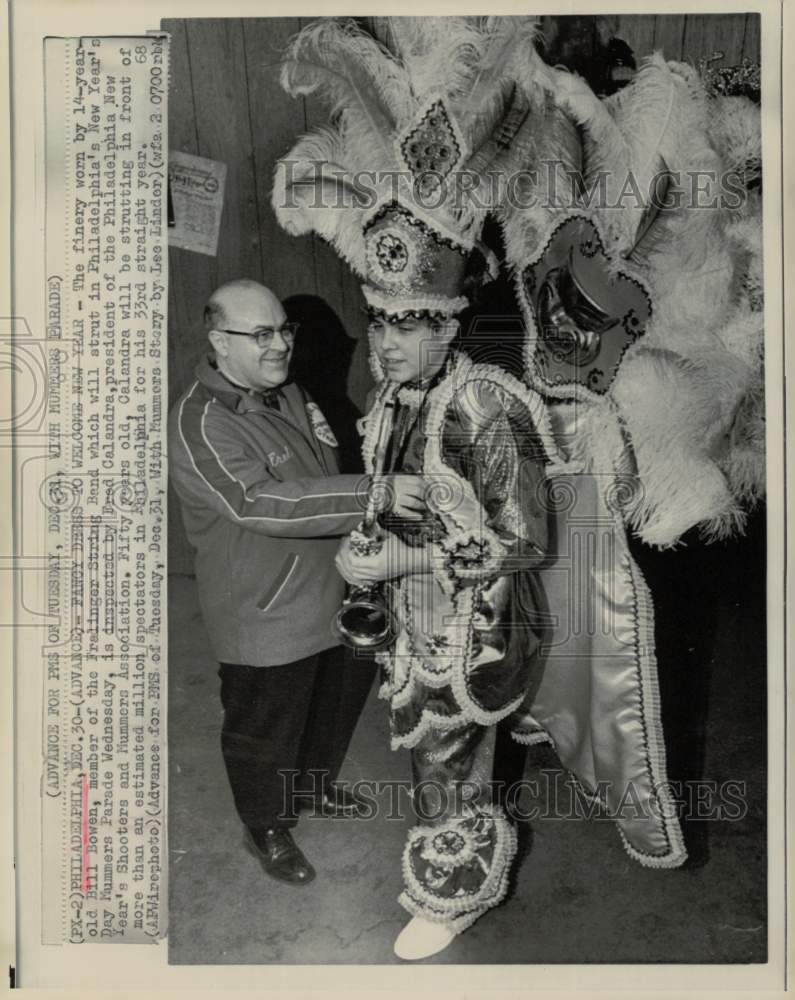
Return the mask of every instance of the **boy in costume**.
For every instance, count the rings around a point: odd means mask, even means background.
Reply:
[[[403,958],[431,955],[503,898],[516,846],[515,831],[492,797],[491,781],[496,724],[521,705],[532,673],[537,645],[537,606],[531,572],[545,556],[546,516],[542,493],[546,455],[536,421],[545,419],[540,400],[495,365],[474,365],[465,353],[450,347],[459,327],[454,317],[440,313],[408,315],[411,300],[402,300],[374,318],[369,331],[376,361],[386,372],[365,422],[364,456],[367,467],[372,469],[374,433],[394,395],[397,409],[385,470],[410,470],[425,477],[430,517],[416,525],[388,516],[382,519],[387,538],[379,554],[361,555],[346,541],[337,560],[342,575],[352,584],[385,581],[398,630],[393,646],[378,655],[386,676],[380,694],[389,702],[392,747],[411,749],[416,812],[422,821],[410,835],[403,859],[404,890],[399,901],[415,917],[398,940],[395,951]]]
[[[430,517],[420,526],[385,518],[386,541],[376,555],[360,555],[344,542],[337,561],[342,574],[353,585],[389,580],[390,602],[398,626],[394,645],[378,656],[386,672],[381,696],[389,700],[393,746],[412,749],[416,812],[426,819],[412,832],[404,853],[402,904],[414,917],[395,945],[400,957],[419,958],[435,953],[503,897],[517,842],[513,828],[492,798],[490,784],[496,723],[523,704],[538,644],[531,570],[545,557],[546,521],[542,490],[550,434],[541,398],[496,366],[478,365],[451,344],[458,334],[457,316],[468,304],[463,282],[482,280],[494,262],[477,242],[487,210],[461,205],[443,182],[456,169],[478,172],[500,149],[494,130],[502,119],[494,94],[496,66],[473,57],[485,39],[475,27],[459,19],[391,19],[401,62],[350,23],[321,22],[301,32],[288,53],[282,80],[293,93],[322,83],[347,102],[338,129],[306,137],[278,166],[274,201],[277,217],[293,232],[313,230],[328,238],[365,279],[363,291],[369,312],[373,370],[380,383],[366,421],[363,449],[366,471],[374,471],[375,447],[387,412],[398,406],[383,469],[412,469],[425,476]],[[377,169],[374,202],[368,206],[360,182],[344,165]],[[438,87],[441,65],[451,73]],[[423,79],[427,92],[417,101],[416,92]],[[383,180],[390,169],[397,184]],[[348,199],[342,210],[336,196]]]

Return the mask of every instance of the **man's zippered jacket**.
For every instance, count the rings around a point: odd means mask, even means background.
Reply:
[[[278,407],[267,406],[260,398],[231,384],[206,358],[197,367],[196,378],[171,411],[169,419],[169,473],[181,503],[187,535],[196,552],[196,572],[201,609],[217,661],[261,666],[280,665],[308,656],[339,643],[331,623],[344,597],[344,583],[333,564],[340,537],[355,528],[362,518],[369,481],[365,475],[340,475],[335,438],[319,409],[302,388],[293,383],[282,385]]]

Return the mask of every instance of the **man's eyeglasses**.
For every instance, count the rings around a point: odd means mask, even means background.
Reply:
[[[288,321],[278,328],[261,327],[253,331],[241,331],[219,328],[219,332],[224,332],[232,335],[245,336],[255,339],[258,347],[263,348],[268,347],[271,343],[275,334],[279,332],[285,341],[292,341],[295,337],[300,325],[298,322]]]

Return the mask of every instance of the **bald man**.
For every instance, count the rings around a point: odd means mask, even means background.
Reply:
[[[338,644],[330,624],[344,597],[344,583],[333,564],[339,540],[360,522],[370,486],[368,476],[339,474],[337,442],[321,411],[302,388],[287,379],[296,330],[273,292],[254,281],[238,280],[220,287],[205,308],[205,328],[214,353],[199,364],[194,381],[173,408],[169,422],[169,474],[181,502],[186,531],[195,551],[199,602],[219,669],[224,717],[220,741],[235,804],[246,831],[246,845],[269,875],[292,884],[309,883],[315,872],[291,836],[298,807],[321,808],[323,814],[355,816],[359,802],[334,783],[373,678],[371,665],[353,662]],[[424,506],[418,477],[398,475],[391,480],[394,511],[408,517],[420,517]]]

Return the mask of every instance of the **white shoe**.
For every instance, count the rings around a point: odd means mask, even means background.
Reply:
[[[415,916],[411,920],[401,932],[395,942],[394,951],[397,957],[407,960],[417,960],[429,957],[442,951],[448,946],[456,935],[449,924],[430,921],[424,918]]]

